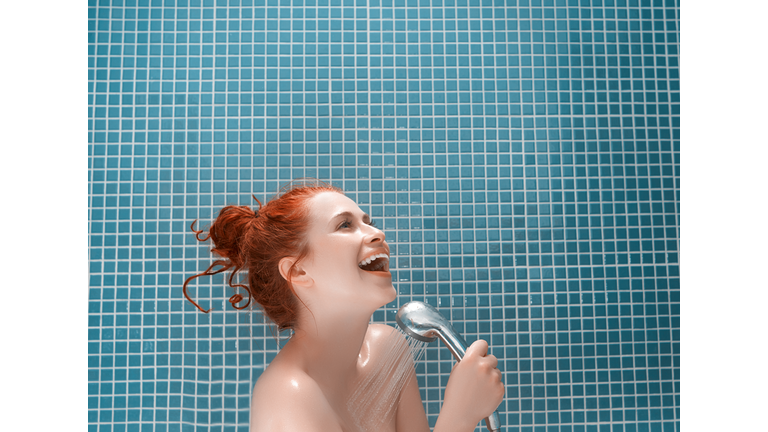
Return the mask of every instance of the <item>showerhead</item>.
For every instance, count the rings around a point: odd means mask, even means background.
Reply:
[[[421,302],[414,301],[406,304],[400,308],[395,318],[398,325],[409,335],[415,339],[423,342],[432,343],[437,337],[437,332],[441,325],[449,324],[445,318],[433,307]]]
[[[451,351],[455,357],[457,361],[461,361],[466,351],[468,345],[458,332],[453,328],[448,320],[436,309],[430,305],[417,301],[412,301],[402,306],[399,310],[396,316],[396,321],[405,333],[417,340],[424,342],[431,343],[437,338],[441,339]]]
[[[430,343],[438,338],[442,340],[452,353],[458,362],[465,356],[468,345],[462,337],[451,325],[449,321],[434,307],[419,301],[412,301],[402,306],[396,315],[396,322],[406,334],[419,341]],[[485,420],[488,431],[495,432],[500,431],[499,413],[495,412]]]

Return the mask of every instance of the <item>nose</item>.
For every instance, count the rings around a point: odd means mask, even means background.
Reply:
[[[384,242],[386,237],[383,231],[378,228],[374,226],[368,225],[364,225],[367,227],[367,231],[366,235],[365,242],[368,243]]]

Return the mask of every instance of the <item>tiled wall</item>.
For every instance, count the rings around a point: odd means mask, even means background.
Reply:
[[[202,282],[191,291],[212,314],[201,314],[181,296],[182,280],[210,264],[210,253],[191,236],[188,225],[198,217],[206,225],[224,204],[252,204],[251,193],[263,201],[290,179],[309,175],[338,184],[382,225],[392,246],[399,299],[374,315],[375,321],[392,323],[397,306],[416,298],[438,306],[469,341],[482,337],[490,342],[508,386],[500,412],[505,431],[679,431],[679,5],[670,0],[89,0],[89,157],[90,170],[89,431],[246,431],[251,386],[277,351],[277,342],[258,316],[231,310],[223,277]],[[433,425],[451,365],[449,352],[434,343],[417,370],[428,414]]]

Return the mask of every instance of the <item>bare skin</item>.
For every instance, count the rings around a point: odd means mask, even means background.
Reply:
[[[394,329],[384,325],[368,325],[374,311],[395,299],[396,294],[387,265],[375,271],[365,271],[357,265],[374,254],[390,254],[384,233],[370,224],[370,220],[351,199],[337,193],[327,192],[310,199],[310,223],[307,236],[311,251],[310,256],[298,263],[296,273],[287,275],[294,260],[288,256],[280,262],[281,274],[292,283],[295,293],[304,305],[299,312],[294,335],[266,369],[254,387],[251,410],[251,432],[272,431],[356,431],[346,405],[357,381],[371,370],[371,359],[375,359],[388,349],[383,343]],[[479,340],[469,348],[465,357],[452,371],[447,387],[442,411],[435,427],[434,432],[470,432],[482,418],[492,413],[502,400],[504,390],[494,356],[486,355],[487,343]],[[429,428],[414,371],[407,386],[402,389],[394,415],[382,423],[380,431],[428,432]]]

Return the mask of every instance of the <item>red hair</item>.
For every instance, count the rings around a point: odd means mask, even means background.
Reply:
[[[259,304],[266,314],[281,330],[295,326],[297,310],[297,299],[290,284],[279,272],[278,264],[283,257],[297,258],[289,272],[289,280],[296,264],[309,254],[309,245],[305,238],[309,222],[309,199],[322,192],[343,193],[342,189],[313,179],[308,185],[305,178],[284,185],[267,204],[263,205],[254,197],[260,207],[255,211],[247,206],[225,206],[210,227],[208,235],[200,237],[203,231],[194,229],[195,221],[190,225],[198,241],[213,240],[212,253],[219,256],[204,272],[190,277],[183,284],[183,294],[201,311],[207,313],[211,310],[205,310],[187,295],[187,284],[199,276],[209,276],[231,270],[228,282],[229,286],[243,288],[248,294],[247,302],[241,306],[236,305],[244,299],[237,293],[228,299],[235,309],[243,309],[249,306],[252,300]],[[237,274],[247,270],[247,284],[233,283]]]

